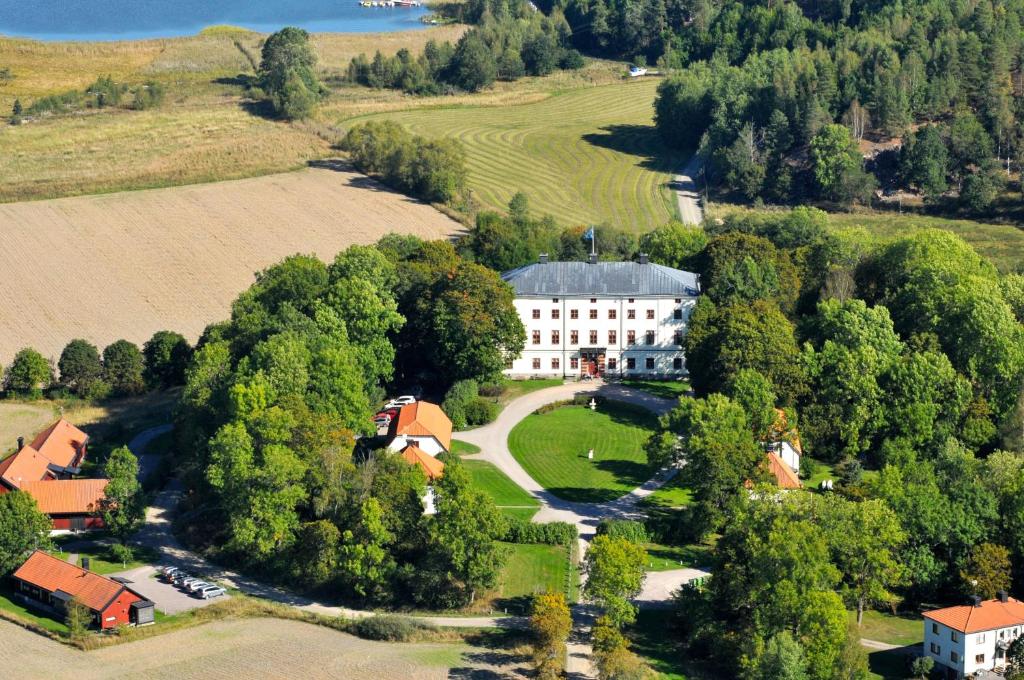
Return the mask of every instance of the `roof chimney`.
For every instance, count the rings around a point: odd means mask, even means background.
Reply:
[[[1008,603],[1008,594],[1006,590],[1000,590],[997,594],[999,601],[1003,603]]]
[[[539,264],[547,264],[549,260],[549,256],[548,253],[540,253],[538,259]]]
[[[648,264],[649,263],[648,254],[646,253],[640,253],[639,256],[639,264],[644,265]]]
[[[592,264],[596,264],[598,260],[598,256],[597,255],[593,253],[589,255],[589,263]]]
[[[90,558],[88,557],[81,557],[81,567],[86,570],[88,571],[90,568]]]
[[[24,449],[24,438],[23,436],[19,436],[18,438],[17,436],[17,450],[20,451],[23,447]]]
[[[976,608],[981,608],[982,597],[975,595],[971,595],[972,606]]]

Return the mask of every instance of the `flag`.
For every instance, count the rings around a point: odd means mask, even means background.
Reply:
[[[595,237],[594,228],[592,227],[586,231],[583,235],[584,239],[593,241]]]

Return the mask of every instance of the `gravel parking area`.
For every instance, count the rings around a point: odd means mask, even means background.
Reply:
[[[147,565],[135,569],[117,573],[112,575],[131,581],[128,586],[149,600],[155,603],[156,609],[165,614],[174,614],[198,608],[207,606],[230,596],[226,595],[214,599],[203,600],[172,584],[165,582],[157,577],[155,567]]]

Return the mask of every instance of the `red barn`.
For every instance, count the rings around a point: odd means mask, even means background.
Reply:
[[[99,629],[109,629],[121,625],[135,625],[153,622],[154,604],[119,582],[76,566],[41,551],[36,550],[13,574],[16,592],[28,603],[62,616],[69,601],[76,599],[93,613],[93,622]]]
[[[102,518],[98,516],[101,501],[105,498],[105,489],[110,480],[104,479],[71,479],[67,480],[49,480],[24,482],[20,489],[34,498],[40,511],[50,516],[55,530],[82,530],[102,528],[104,526]]]
[[[36,436],[31,444],[25,446],[21,437],[18,441],[18,452],[0,462],[0,493],[20,489],[24,483],[43,480],[66,479],[78,474],[85,458],[88,436],[66,420],[61,418]]]

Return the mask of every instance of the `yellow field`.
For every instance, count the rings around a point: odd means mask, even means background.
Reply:
[[[314,253],[327,260],[352,243],[370,243],[393,231],[433,238],[449,237],[462,227],[431,207],[388,190],[358,174],[340,169],[309,169],[281,175],[176,188],[0,205],[0,262],[5,262],[5,283],[0,292],[0,364],[6,363],[20,347],[29,345],[54,358],[70,339],[83,336],[101,347],[121,337],[141,344],[159,329],[174,329],[194,340],[207,324],[227,317],[230,302],[253,281],[253,273],[295,252]]]
[[[26,108],[40,96],[86,87],[103,74],[131,84],[155,79],[163,84],[168,95],[160,109],[142,112],[119,110],[89,111],[74,115],[32,120],[21,126],[0,125],[0,202],[26,200],[213,181],[293,170],[309,160],[327,157],[335,135],[318,124],[291,124],[264,119],[250,112],[236,76],[254,74],[247,53],[258,60],[261,34],[233,31],[214,31],[207,35],[161,40],[83,43],[54,43],[0,37],[0,67],[11,68],[14,80],[0,87],[0,115],[6,115],[17,98]],[[404,46],[417,53],[428,39],[457,39],[465,27],[440,27],[387,34],[318,34],[313,37],[325,77],[343,73],[352,57],[361,52],[393,53]]]
[[[463,660],[464,653],[472,649],[463,644],[398,644],[366,641],[326,628],[300,622],[276,619],[235,619],[215,622],[126,644],[85,652],[70,648],[4,621],[0,621],[0,662],[3,668],[16,669],[16,677],[25,680],[94,680],[131,677],[180,680],[254,678],[306,678],[310,679],[405,678],[412,680],[444,680],[453,666],[480,666]]]
[[[52,403],[42,402],[27,404],[6,401],[0,403],[0,460],[17,448],[17,437],[22,436],[27,441],[31,441],[37,433],[55,420],[55,409]]]

